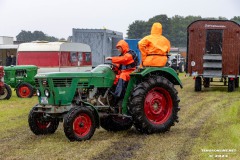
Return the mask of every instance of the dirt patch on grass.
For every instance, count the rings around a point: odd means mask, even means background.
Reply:
[[[110,147],[103,151],[102,153],[95,157],[90,160],[120,160],[131,159],[131,157],[133,157],[135,152],[140,149],[143,145],[144,140],[147,135],[142,135],[137,132],[134,128],[134,127],[130,130],[126,132],[128,133],[123,139],[119,139],[119,141],[113,142]]]

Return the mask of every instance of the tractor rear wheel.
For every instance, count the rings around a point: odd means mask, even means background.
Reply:
[[[34,108],[30,111],[28,119],[29,126],[31,130],[35,135],[39,135],[52,134],[57,130],[59,124],[59,120],[56,118],[48,117],[44,115],[46,114],[39,112],[34,112],[35,108]]]
[[[161,76],[157,76],[155,77],[151,77],[136,86],[132,94],[130,106],[130,111],[133,117],[134,125],[138,131],[148,134],[161,132],[165,132],[169,130],[171,126],[173,126],[175,122],[178,122],[178,118],[177,114],[180,109],[178,104],[180,100],[177,95],[178,93],[174,86],[170,81],[165,78]]]
[[[10,99],[11,95],[12,95],[12,91],[10,86],[6,84],[4,84],[3,94],[1,95],[0,96],[0,100],[6,99],[6,100]]]
[[[97,126],[96,123],[94,116],[94,114],[89,108],[85,107],[75,107],[71,109],[64,118],[64,131],[67,138],[71,141],[76,141],[89,140],[93,135]]]
[[[28,83],[23,83],[21,84],[17,87],[16,92],[17,96],[21,98],[31,98],[33,95],[34,90],[32,85]]]

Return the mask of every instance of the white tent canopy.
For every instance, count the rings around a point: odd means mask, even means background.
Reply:
[[[39,41],[35,41],[37,42],[24,43],[20,44],[18,48],[18,52],[21,51],[58,51],[62,52],[60,51],[83,52],[91,52],[91,49],[89,45],[81,43],[62,42],[53,42]]]

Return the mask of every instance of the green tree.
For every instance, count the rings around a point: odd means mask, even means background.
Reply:
[[[132,38],[137,38],[139,39],[144,37],[145,36],[150,34],[152,24],[155,22],[159,22],[162,24],[163,28],[163,35],[168,38],[171,42],[171,46],[180,47],[186,47],[187,45],[187,27],[193,22],[197,20],[205,19],[208,20],[227,20],[227,18],[219,16],[218,18],[212,17],[203,18],[200,16],[189,16],[185,17],[177,15],[173,16],[172,18],[168,18],[167,15],[162,14],[164,15],[158,15],[151,18],[147,21],[142,21],[138,20],[131,24],[129,26],[127,34],[129,38],[134,39]],[[231,20],[236,22],[236,23],[240,24],[240,16],[236,16],[231,19]]]
[[[22,30],[16,37],[18,41],[28,41],[26,42],[32,41],[33,37],[32,39],[32,33],[29,31]]]
[[[234,21],[239,24],[240,24],[240,16],[235,16],[231,19],[230,20]]]
[[[147,23],[147,26],[146,30],[145,35],[149,35],[151,31],[151,26],[152,28],[153,23],[158,22],[162,24],[163,29],[163,33],[162,33],[165,37],[169,38],[171,31],[171,19],[166,16],[168,15],[156,15],[158,16],[154,16],[154,17],[149,19]]]
[[[58,38],[57,38],[50,36],[49,36],[45,34],[41,31],[34,31],[34,32],[22,30],[16,37],[17,39],[17,41],[31,42],[32,41],[48,41],[52,42],[54,41],[58,41]]]
[[[179,46],[180,44],[184,44],[185,41],[183,40],[185,39],[187,34],[186,29],[185,18],[182,16],[177,15],[173,17],[172,16],[171,23],[171,33],[169,39],[171,42],[171,46]]]
[[[145,33],[146,27],[146,22],[144,21],[137,21],[139,20],[136,21],[129,25],[127,32],[128,38],[131,39],[138,39],[142,38],[144,33]]]
[[[199,16],[189,16],[185,17],[177,15],[173,17],[172,16],[171,23],[171,34],[170,38],[171,44],[172,46],[181,47],[186,47],[187,43],[187,27],[193,22],[197,20],[203,19]]]

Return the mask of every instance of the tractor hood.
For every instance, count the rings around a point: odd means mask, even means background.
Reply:
[[[115,78],[115,74],[109,66],[110,65],[100,65],[88,72],[54,72],[44,73],[40,73],[35,76],[35,79],[53,79],[54,82],[66,79],[70,80],[68,79],[74,80],[73,82],[77,81],[77,83],[86,83],[89,88],[89,86],[102,87],[111,87]]]
[[[39,93],[39,103],[41,104],[56,105],[71,105],[72,100],[74,96],[76,89],[82,89],[89,88],[91,89],[96,87],[101,88],[108,88],[112,87],[115,78],[115,74],[112,70],[108,65],[102,65],[98,66],[89,72],[58,72],[46,73],[36,74],[35,79],[36,87]],[[49,91],[49,96],[45,95],[45,91]],[[47,102],[42,98],[47,97]]]
[[[108,65],[100,65],[98,66],[92,70],[87,72],[52,72],[44,73],[40,73],[35,76],[35,78],[62,78],[66,77],[68,78],[87,77],[95,77],[93,76],[101,77],[110,78],[114,77],[115,79],[115,74]]]

